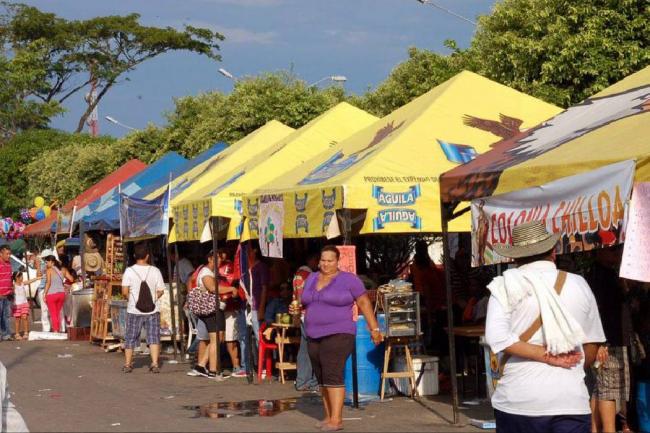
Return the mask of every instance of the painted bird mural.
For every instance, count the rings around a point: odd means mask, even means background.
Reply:
[[[472,118],[466,115],[466,124],[492,132],[504,139],[491,145],[493,150],[480,155],[469,163],[459,166],[442,176],[441,181],[441,193],[445,200],[461,201],[491,195],[497,186],[502,172],[525,161],[539,156],[577,138],[624,118],[650,112],[650,83],[642,86],[622,92],[601,97],[589,99],[564,111],[548,121],[534,128],[524,131],[514,132],[514,123],[509,121],[510,127],[506,126],[501,122]],[[504,136],[513,133],[508,137]]]

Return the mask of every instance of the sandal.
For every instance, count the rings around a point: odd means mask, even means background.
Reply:
[[[125,373],[131,373],[133,370],[133,365],[124,365],[122,368],[122,372]]]
[[[324,424],[321,428],[322,431],[339,431],[343,430],[343,425],[341,424],[337,425],[333,425],[328,423],[326,424]]]
[[[149,368],[149,372],[157,374],[160,373],[160,369],[158,365],[156,364],[151,364]]]

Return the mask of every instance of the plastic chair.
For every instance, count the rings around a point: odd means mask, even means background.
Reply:
[[[267,328],[266,323],[261,323],[259,331],[258,364],[258,382],[262,380],[263,368],[266,367],[266,377],[271,379],[273,364],[273,351],[278,349],[278,345],[266,340],[263,333]]]

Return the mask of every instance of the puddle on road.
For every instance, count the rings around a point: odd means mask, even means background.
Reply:
[[[191,410],[196,412],[195,418],[207,417],[208,418],[229,418],[237,416],[248,417],[253,417],[257,416],[266,417],[271,417],[283,412],[295,410],[299,403],[314,404],[320,404],[320,399],[312,397],[307,398],[291,398],[272,400],[252,400],[228,402],[218,402],[210,403],[198,406],[184,406],[183,408],[187,410]]]

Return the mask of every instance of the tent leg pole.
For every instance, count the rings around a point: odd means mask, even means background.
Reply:
[[[185,345],[184,324],[184,320],[185,314],[181,303],[177,302],[176,306],[177,306],[179,320],[178,329],[179,327],[180,344],[181,358],[185,360]],[[177,290],[178,298],[180,301],[181,285],[180,276],[178,270],[178,263],[180,259],[178,248],[178,244],[177,241],[174,245],[174,251],[177,262],[176,263],[177,269],[175,281],[177,286]]]
[[[356,341],[351,355],[352,357],[352,374],[353,396],[353,402],[352,406],[357,410],[359,407],[359,400],[358,377],[358,367],[357,354]],[[343,209],[343,237],[344,245],[351,245],[351,209]]]
[[[214,271],[216,286],[215,294],[217,303],[217,310],[214,312],[218,320],[220,300],[219,296],[218,279],[218,227],[219,217],[211,217],[212,235],[213,255]],[[220,332],[217,330],[216,337],[216,360],[217,374],[221,374],[221,351]]]
[[[454,322],[453,313],[453,299],[452,301],[453,292],[451,282],[451,256],[450,251],[447,212],[445,205],[441,200],[440,206],[441,210],[441,221],[442,227],[443,249],[446,295],[447,319],[450,368],[450,376],[452,388],[452,398],[453,422],[456,426],[459,422],[459,402],[456,365],[455,337],[453,333]]]
[[[176,334],[175,307],[175,302],[173,294],[172,279],[172,268],[170,254],[170,248],[168,240],[168,235],[166,235],[164,240],[165,244],[165,251],[168,271],[169,291],[170,306],[171,324],[171,328],[172,334],[171,334],[173,349],[174,359],[177,359],[178,354],[177,345]],[[177,294],[179,289],[177,285]]]

